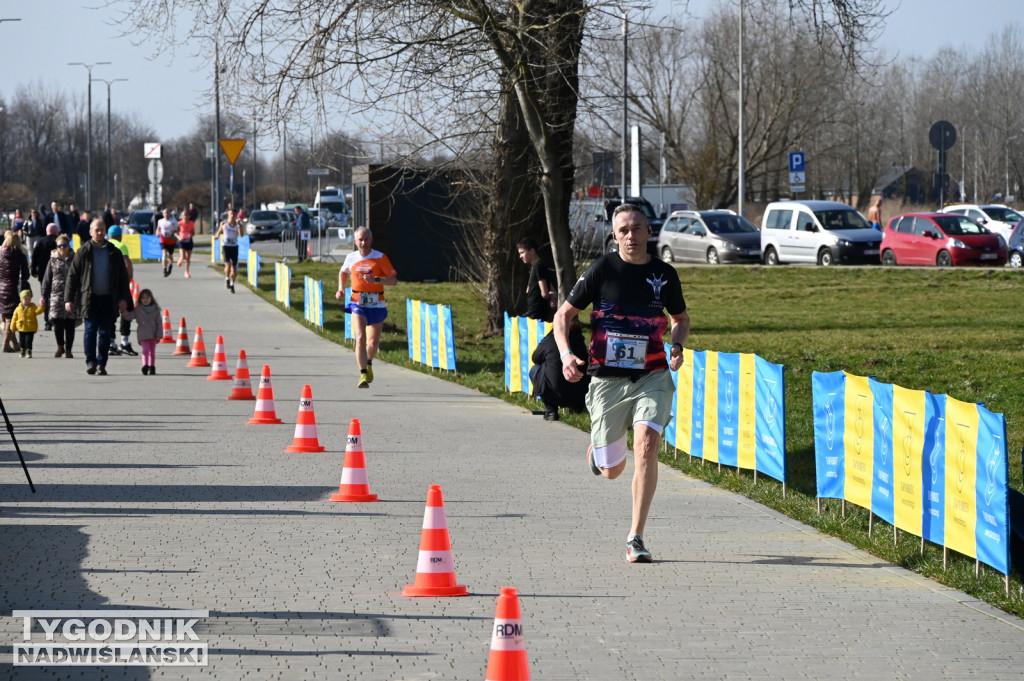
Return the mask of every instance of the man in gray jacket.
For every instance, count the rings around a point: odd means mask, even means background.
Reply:
[[[118,313],[133,308],[129,283],[130,279],[121,252],[106,240],[106,227],[101,219],[95,219],[90,226],[91,239],[76,252],[68,273],[65,289],[66,310],[73,315],[80,305],[80,316],[85,319],[85,355],[88,374],[106,375],[106,366],[111,330]]]

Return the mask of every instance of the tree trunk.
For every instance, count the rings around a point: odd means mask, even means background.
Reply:
[[[501,108],[493,140],[494,167],[490,185],[485,221],[485,240],[484,247],[487,318],[486,334],[500,332],[504,327],[503,313],[516,315],[522,307],[529,270],[518,257],[516,242],[528,235],[543,243],[547,235],[543,206],[536,201],[538,161],[514,95],[510,88],[503,88]]]

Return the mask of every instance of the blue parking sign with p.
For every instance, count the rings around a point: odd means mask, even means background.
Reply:
[[[790,172],[805,172],[805,157],[803,152],[791,152],[789,155],[789,168]]]

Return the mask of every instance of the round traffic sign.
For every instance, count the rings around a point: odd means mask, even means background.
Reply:
[[[946,121],[938,121],[930,128],[929,135],[929,140],[933,148],[942,151],[950,149],[956,141],[957,136],[955,127],[950,123]]]

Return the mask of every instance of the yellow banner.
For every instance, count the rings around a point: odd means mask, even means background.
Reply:
[[[925,391],[908,389],[893,385],[893,435],[894,455],[893,468],[894,522],[896,527],[918,536],[922,536],[923,493],[922,486],[922,466],[925,430]]]
[[[142,261],[141,244],[141,237],[137,234],[124,234],[121,239],[125,246],[127,246],[129,253],[129,257],[133,263],[138,263]]]
[[[693,350],[686,348],[683,352],[683,363],[678,372],[677,379],[679,388],[676,392],[676,438],[675,447],[689,454],[692,453],[692,410],[693,362]]]
[[[979,418],[977,406],[972,403],[961,402],[947,396],[946,405],[946,433],[944,536],[945,546],[972,558],[976,557],[975,523],[976,519],[976,452]]]
[[[707,351],[706,356],[705,387],[705,394],[704,398],[705,408],[703,458],[710,462],[719,462],[718,440],[718,353],[714,351]]]
[[[739,357],[740,366],[739,389],[739,418],[737,444],[737,464],[739,468],[754,470],[756,466],[756,439],[755,434],[756,408],[755,404],[756,370],[755,355],[750,353],[741,353]]]
[[[846,500],[867,509],[871,509],[871,493],[873,474],[873,397],[867,377],[857,376],[847,373],[846,378],[845,409],[845,433],[844,438],[845,464],[844,496]]]
[[[448,365],[446,347],[448,342],[446,336],[446,327],[442,312],[442,306],[438,305],[437,308],[438,330],[437,334],[438,360],[439,368],[446,370],[452,369]],[[532,393],[532,384],[531,386],[531,395]]]
[[[412,345],[413,355],[412,359],[416,362],[423,363],[420,340],[421,338],[420,301],[413,299],[411,308],[412,314],[412,319],[409,323],[413,341]]]

